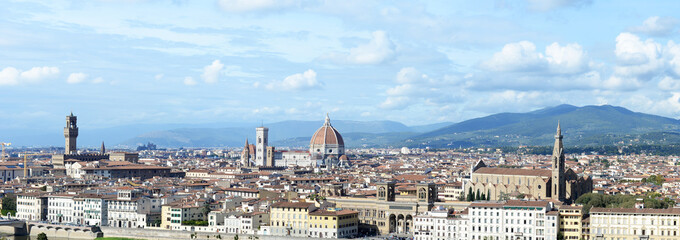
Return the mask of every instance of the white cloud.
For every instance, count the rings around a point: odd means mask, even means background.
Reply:
[[[536,51],[536,47],[532,42],[526,41],[506,44],[501,51],[496,53],[488,60],[481,63],[481,67],[488,70],[499,72],[529,72],[559,74],[576,74],[581,73],[587,70],[588,62],[587,55],[581,46],[576,43],[572,43],[562,46],[559,43],[555,42],[545,47],[545,53]]]
[[[88,76],[87,74],[83,73],[72,73],[68,76],[67,81],[67,83],[72,84],[76,84],[84,82]]]
[[[401,109],[406,107],[410,104],[411,100],[409,97],[403,96],[389,96],[380,105],[381,108],[386,109]]]
[[[92,82],[96,84],[104,83],[105,81],[102,77],[98,77],[96,78],[92,81]]]
[[[385,90],[386,99],[378,106],[385,109],[402,109],[417,103],[421,103],[431,105],[438,105],[442,103],[446,103],[459,101],[458,95],[461,88],[459,83],[455,80],[452,81],[446,77],[442,79],[433,79],[412,67],[404,67],[396,74],[395,81],[397,85]],[[456,89],[446,89],[452,86],[456,86]]]
[[[580,45],[576,43],[572,43],[562,46],[561,46],[556,42],[546,47],[545,58],[549,65],[550,71],[554,73],[565,73],[563,74],[580,73],[587,69],[587,58],[585,53]]]
[[[276,114],[281,112],[281,108],[279,107],[262,107],[260,108],[254,109],[253,108],[252,113],[257,114]]]
[[[21,73],[21,78],[31,82],[36,82],[46,78],[52,77],[58,75],[60,71],[57,67],[33,67],[33,68],[27,71]]]
[[[164,76],[164,74],[158,74],[154,76],[154,79],[157,80],[161,80]]]
[[[547,11],[564,7],[579,7],[592,4],[593,0],[527,0],[530,9],[541,11]]]
[[[407,68],[402,68],[397,74],[396,81],[401,84],[414,82],[422,80],[424,76],[417,70],[415,68],[411,67],[405,67]]]
[[[193,86],[197,84],[197,80],[196,82],[192,77],[185,77],[183,81],[184,84],[188,86]]]
[[[15,68],[11,67],[7,67],[0,71],[0,85],[16,85],[19,83],[19,79],[20,71]]]
[[[219,0],[218,3],[221,8],[226,11],[231,12],[244,12],[259,11],[270,10],[283,9],[294,6],[299,3],[298,1],[290,0]]]
[[[277,81],[267,84],[265,87],[270,90],[305,90],[319,88],[323,85],[317,79],[317,73],[313,70],[309,69],[303,73],[294,74],[287,77],[282,81]],[[258,82],[256,86],[260,85]]]
[[[13,67],[7,67],[0,71],[0,85],[17,85],[21,83],[36,83],[46,79],[54,77],[59,74],[59,69],[56,67],[34,67],[29,70],[21,72],[21,71]]]
[[[615,75],[611,76],[602,82],[599,87],[603,87],[609,89],[628,91],[636,90],[640,89],[643,85],[638,79],[629,77],[623,77]]]
[[[214,60],[211,65],[205,66],[203,72],[202,76],[201,74],[202,80],[203,78],[206,83],[217,83],[219,79],[219,76],[224,68],[224,64],[221,63],[220,60]]]
[[[678,20],[672,17],[665,17],[653,16],[646,19],[641,26],[631,27],[630,31],[644,34],[652,36],[666,36],[671,35],[677,33],[676,29],[678,24]]]
[[[680,77],[680,44],[676,44],[672,41],[669,41],[665,52],[666,54],[666,58],[668,61],[668,66],[670,70],[676,77]]]
[[[482,63],[482,67],[494,71],[534,71],[543,68],[544,61],[541,53],[536,52],[536,47],[532,42],[526,41],[519,42],[506,44],[500,52],[495,53],[491,59]]]
[[[630,33],[622,33],[617,36],[615,53],[618,65],[614,68],[616,76],[623,78],[633,78],[643,80],[648,80],[657,75],[664,66],[664,61],[662,57],[663,46],[650,39],[643,41],[637,36]]]
[[[658,85],[659,89],[668,91],[675,90],[680,90],[680,79],[676,79],[666,76],[659,81]]]
[[[338,63],[361,64],[377,64],[382,63],[392,58],[395,53],[395,47],[385,31],[374,31],[371,36],[371,40],[369,42],[350,49],[348,53],[332,53],[322,57],[322,59],[328,59]]]

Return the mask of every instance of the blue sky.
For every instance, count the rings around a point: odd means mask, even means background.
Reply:
[[[508,1],[355,1],[257,0],[173,1],[150,0],[106,1],[10,1],[0,2],[0,129],[45,128],[61,127],[65,115],[72,111],[79,116],[81,126],[99,128],[139,123],[271,122],[296,119],[322,120],[327,112],[335,119],[360,120],[392,120],[414,125],[448,121],[456,122],[499,112],[522,112],[560,104],[587,105],[612,104],[638,111],[676,118],[680,117],[680,82],[679,3],[675,1],[524,0]]]

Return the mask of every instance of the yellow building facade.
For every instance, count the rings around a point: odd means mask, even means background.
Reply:
[[[336,209],[329,209],[327,210],[319,210],[309,213],[309,229],[311,237],[320,238],[353,238],[358,232],[358,212],[356,211]]]
[[[564,205],[559,207],[559,230],[563,235],[565,240],[577,240],[584,239],[582,235],[582,216],[583,218],[582,206],[576,206]]]

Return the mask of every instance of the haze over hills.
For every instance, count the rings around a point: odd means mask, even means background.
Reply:
[[[152,142],[160,146],[169,147],[239,147],[243,146],[246,138],[254,140],[256,125],[244,127],[216,128],[185,128],[169,130],[148,132],[123,142],[122,145],[134,146],[148,142]],[[348,147],[358,147],[364,144],[372,146],[381,145],[448,125],[452,123],[442,123],[414,126],[410,127],[396,121],[365,121],[331,120],[333,126],[340,131]],[[312,135],[319,127],[323,125],[323,121],[295,121],[291,120],[267,124],[264,125],[269,128],[270,145],[280,147],[288,147],[303,148],[307,146]],[[356,138],[358,141],[350,141]]]
[[[409,138],[406,145],[411,146],[449,147],[488,146],[548,145],[554,141],[554,135],[558,121],[561,122],[565,145],[572,146],[625,144],[630,143],[637,144],[665,144],[680,143],[680,139],[677,134],[680,129],[680,121],[670,118],[636,112],[620,107],[607,105],[578,107],[570,105],[561,105],[525,113],[501,113],[465,121]]]
[[[331,120],[332,125],[343,135],[347,147],[423,147],[448,148],[487,146],[491,147],[527,145],[544,146],[552,144],[557,122],[561,122],[566,146],[629,144],[680,144],[680,121],[675,119],[630,111],[625,108],[607,105],[578,107],[570,105],[559,105],[525,113],[500,113],[456,123],[441,123],[418,126],[409,126],[393,121],[365,121]],[[246,138],[253,139],[257,125],[244,123],[208,123],[204,124],[143,124],[102,129],[81,129],[78,142],[80,146],[98,147],[101,141],[106,141],[107,146],[118,146],[134,148],[138,145],[151,142],[163,147],[242,147]],[[312,134],[324,123],[320,121],[291,121],[264,124],[270,129],[270,145],[280,148],[306,148]],[[62,146],[63,136],[60,129],[55,129],[48,132],[35,130],[23,135],[16,131],[3,133],[12,137],[14,146],[31,144],[35,146]]]

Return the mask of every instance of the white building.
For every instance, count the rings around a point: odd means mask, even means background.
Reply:
[[[505,202],[473,202],[464,213],[457,215],[450,215],[446,211],[436,210],[414,217],[414,224],[415,229],[414,233],[415,239],[421,240],[442,239],[502,240],[556,240],[559,227],[558,212],[554,210],[553,203],[548,201],[520,201],[513,200]]]
[[[665,209],[611,208],[594,208],[590,209],[590,239],[599,240],[634,239],[680,239],[680,209],[676,208]]]
[[[421,215],[414,216],[414,239],[419,240],[463,240],[468,239],[468,234],[467,230],[468,226],[467,214],[450,214],[447,209],[433,209],[433,211],[427,212]]]
[[[35,221],[41,221],[45,220],[47,213],[47,197],[41,193],[37,193],[26,193],[18,194],[16,204],[17,211],[16,212],[16,218],[24,220]]]
[[[74,215],[76,224],[88,226],[108,226],[108,214],[107,203],[106,199],[111,199],[111,197],[93,194],[82,194],[84,195],[79,195],[74,198],[75,209],[75,213]]]
[[[62,194],[60,195],[51,195],[47,197],[48,202],[48,206],[47,221],[53,223],[66,223],[75,224],[75,212],[74,195]]]
[[[470,238],[474,240],[486,239],[490,238],[495,240],[510,239],[535,240],[556,240],[559,227],[558,221],[558,216],[553,209],[553,203],[546,201],[522,201],[513,200],[503,203],[474,202],[468,207],[469,229]]]
[[[239,212],[230,212],[225,215],[223,219],[224,226],[220,232],[228,233],[233,234],[257,234],[260,227],[268,224],[269,220],[269,214],[264,212],[251,212],[247,213]]]
[[[109,226],[127,228],[143,228],[147,226],[147,222],[152,222],[152,220],[160,220],[162,200],[160,199],[143,196],[136,191],[132,190],[123,190],[118,192],[117,197],[112,199],[107,199],[106,202],[108,214],[107,215],[107,222]]]

